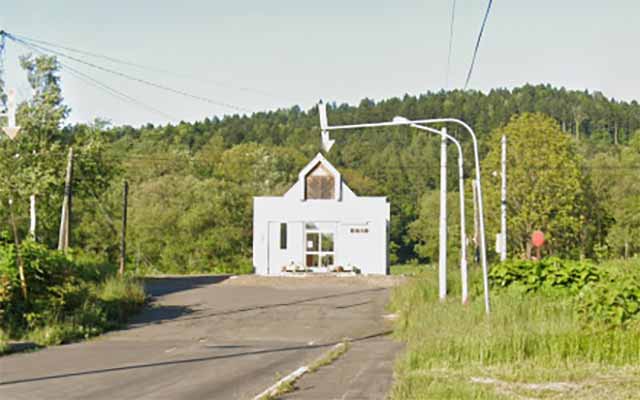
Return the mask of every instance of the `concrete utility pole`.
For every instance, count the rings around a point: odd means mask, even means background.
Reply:
[[[500,261],[505,261],[507,257],[507,168],[506,164],[507,148],[507,140],[506,136],[502,136],[501,145],[502,143],[501,162],[501,216],[500,257]]]
[[[64,190],[64,196],[61,214],[61,220],[59,236],[58,250],[62,250],[66,253],[69,246],[70,226],[72,194],[72,181],[73,159],[73,150],[71,147],[69,151]]]
[[[441,301],[445,300],[447,295],[447,208],[447,145],[445,136],[446,134],[446,128],[443,128],[441,141],[440,184],[440,208],[439,231],[439,267],[438,271],[439,283],[439,297]]]
[[[30,198],[30,221],[29,234],[35,242],[36,238],[36,199],[35,195],[31,195]]]
[[[124,273],[126,261],[126,236],[127,218],[128,196],[128,183],[125,179],[123,187],[123,196],[122,225],[121,238],[120,255],[120,259],[119,274],[122,276]]]

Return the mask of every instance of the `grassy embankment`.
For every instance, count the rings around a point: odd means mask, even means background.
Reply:
[[[25,273],[28,291],[26,300],[21,288],[14,248],[11,244],[0,245],[0,354],[10,350],[8,344],[10,340],[32,342],[41,346],[60,344],[88,338],[122,326],[130,316],[140,310],[144,303],[146,297],[142,283],[134,277],[120,277],[115,274],[115,267],[98,263],[89,258],[63,254],[32,242],[24,242],[20,251],[25,264]]]
[[[393,400],[409,399],[627,399],[640,397],[640,325],[636,307],[640,280],[640,260],[625,263],[611,263],[597,268],[618,271],[609,279],[601,278],[599,284],[591,283],[581,288],[545,287],[544,283],[538,284],[539,290],[526,290],[522,284],[492,290],[492,312],[490,316],[485,315],[478,271],[473,271],[472,301],[465,308],[459,302],[459,280],[454,275],[449,283],[450,297],[445,303],[437,300],[437,269],[426,268],[406,284],[396,289],[392,297],[391,306],[399,315],[396,325],[396,336],[407,343],[406,351],[397,362],[395,383],[391,396]],[[622,305],[636,314],[631,317],[625,313],[624,322],[618,319]],[[623,281],[625,287],[608,290]],[[594,316],[606,316],[593,322]]]

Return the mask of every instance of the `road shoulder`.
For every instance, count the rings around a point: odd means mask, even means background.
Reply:
[[[381,400],[386,398],[391,388],[393,381],[393,369],[396,357],[402,348],[402,344],[392,339],[387,335],[373,335],[373,336],[352,342],[348,351],[334,362],[304,376],[296,382],[296,390],[278,398],[282,399],[328,400],[337,399],[344,400],[355,399]]]

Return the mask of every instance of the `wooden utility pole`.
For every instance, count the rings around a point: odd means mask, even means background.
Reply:
[[[20,277],[22,293],[26,302],[28,293],[27,288],[24,265],[20,250],[20,245],[17,228],[15,221],[13,209],[13,200],[9,198],[10,223],[12,227],[13,232],[16,255],[17,260],[19,269],[19,277]]]
[[[66,253],[69,246],[70,227],[72,194],[72,182],[73,160],[73,150],[71,147],[69,151],[64,190],[64,196],[61,214],[61,220],[59,236],[58,250],[62,250]]]
[[[122,276],[124,272],[126,260],[126,236],[127,218],[128,196],[128,183],[125,179],[123,189],[123,199],[122,222],[121,240],[120,253],[120,261],[119,274]]]

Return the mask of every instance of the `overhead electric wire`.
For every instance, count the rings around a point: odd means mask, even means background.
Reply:
[[[58,63],[68,72],[78,79],[84,81],[84,82],[104,90],[113,96],[123,99],[155,113],[169,119],[176,119],[176,118],[152,106],[148,105],[137,99],[107,85],[76,69],[70,66],[69,66],[58,60]],[[18,43],[29,49],[37,52],[41,54],[47,54],[42,51],[30,45],[23,43]]]
[[[210,80],[208,79],[196,78],[192,76],[155,67],[141,64],[97,53],[56,44],[51,42],[32,38],[23,35],[11,34],[16,38],[36,44],[45,45],[56,48],[88,56],[102,59],[111,62],[146,70],[170,75],[181,78],[228,88],[240,91],[250,92],[264,96],[272,97],[276,97],[278,95],[258,89],[239,86],[237,87],[226,82]]]
[[[479,47],[483,34],[486,24],[491,8],[493,0],[489,0],[485,14],[483,20],[479,34],[474,49],[472,61],[465,81],[464,90],[466,90],[468,86],[475,64]]]
[[[451,60],[452,52],[452,48],[454,33],[455,12],[456,6],[456,0],[453,0],[452,4],[451,15],[450,26],[449,39],[448,54],[446,70],[446,80],[445,89],[449,90],[449,79]]]
[[[134,98],[95,79],[73,68],[61,63],[64,69],[68,71],[78,79],[82,81],[84,76],[85,82],[106,91],[115,97],[123,99],[162,116],[171,120],[175,120],[177,118],[163,111],[148,105]]]
[[[192,94],[183,90],[173,88],[144,79],[137,77],[80,59],[76,57],[36,44],[27,42],[12,35],[13,34],[6,33],[8,38],[17,42],[32,46],[53,54],[88,66],[93,68],[140,83],[183,96],[218,106],[236,110],[236,111],[252,113],[251,110],[228,103],[219,101],[199,95]]]

